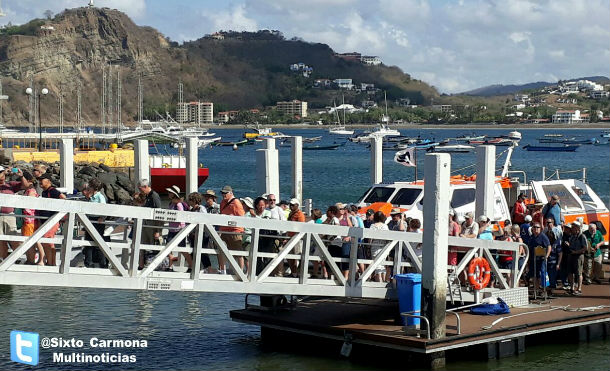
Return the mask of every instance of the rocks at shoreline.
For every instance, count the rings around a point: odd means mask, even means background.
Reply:
[[[133,194],[135,189],[135,184],[126,173],[120,171],[114,170],[103,164],[93,163],[86,164],[75,164],[74,169],[74,187],[76,191],[81,191],[84,184],[96,177],[104,186],[101,192],[105,195],[108,203],[127,205],[131,203]],[[53,185],[59,187],[60,177],[60,167],[59,163],[45,163],[39,162],[47,166],[47,172],[51,174]],[[34,164],[22,161],[17,161],[9,166],[32,172]]]

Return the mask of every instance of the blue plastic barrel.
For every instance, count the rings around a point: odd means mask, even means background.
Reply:
[[[407,274],[399,274],[395,276],[399,301],[399,307],[400,313],[407,312],[417,315],[421,315],[421,282],[422,278],[421,274],[411,273]],[[411,326],[420,324],[420,318],[407,317],[405,322],[405,318],[401,317],[403,325]]]

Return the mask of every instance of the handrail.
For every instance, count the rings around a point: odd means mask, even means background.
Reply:
[[[418,318],[426,323],[426,330],[418,330],[418,334],[419,333],[425,332],[427,339],[431,339],[430,329],[430,325],[429,320],[425,316],[413,314],[415,311],[411,312],[401,312],[400,315],[404,317],[414,318]],[[407,330],[406,326],[405,329]]]
[[[422,242],[422,234],[393,231],[381,231],[350,227],[198,213],[108,204],[97,204],[80,201],[47,199],[23,196],[0,194],[0,204],[9,207],[45,210],[66,215],[65,219],[73,222],[62,222],[62,233],[53,238],[44,238],[41,233],[31,237],[0,235],[0,241],[10,242],[16,246],[33,246],[36,242],[62,244],[62,255],[71,258],[78,248],[92,246],[101,248],[106,256],[113,255],[122,257],[119,264],[116,260],[110,270],[70,267],[67,261],[61,263],[69,269],[61,272],[88,273],[87,277],[121,277],[121,282],[112,281],[95,282],[88,279],[74,280],[73,285],[89,285],[93,287],[146,288],[146,281],[160,277],[175,281],[174,289],[193,288],[197,290],[251,293],[367,297],[392,297],[394,290],[389,283],[368,281],[380,267],[392,268],[392,275],[402,272],[405,268],[413,272],[422,272],[421,254],[416,249]],[[233,274],[227,276],[202,273],[197,269],[187,274],[182,272],[159,272],[154,269],[172,252],[192,254],[194,261],[199,253],[226,257]],[[13,264],[26,252],[18,249],[17,253],[0,264],[0,284],[65,285],[60,276],[49,276],[58,272],[56,267],[38,267]],[[449,236],[448,245],[467,248],[466,257],[456,268],[456,273],[461,274],[474,253],[482,252],[488,256],[506,251],[512,255],[518,255],[519,244],[514,242],[490,241]],[[308,267],[310,262],[324,262],[334,280],[326,281],[309,277],[308,269],[299,269],[299,278],[273,277],[275,271],[283,266],[285,259],[300,261],[300,267]],[[125,228],[131,226],[135,238],[129,239],[127,230],[106,242],[93,227],[97,220],[89,220],[89,215],[130,219],[133,223],[121,223]],[[162,225],[171,221],[187,223],[175,238],[162,245],[142,244],[140,233],[150,233],[151,228],[167,228]],[[217,227],[236,227],[248,229],[253,243],[251,250],[229,250],[221,235],[228,234],[247,236],[246,233],[217,231]],[[336,235],[348,239],[352,245],[350,257],[333,256],[329,245]],[[356,248],[370,246],[373,240],[382,251],[371,259],[357,259]],[[507,283],[502,276],[514,272],[491,263],[492,271],[498,276],[501,288],[511,288],[518,279]],[[211,242],[208,246],[198,239],[194,244],[180,246],[191,229],[194,234],[205,234]],[[70,239],[68,244],[63,243],[81,223],[93,240]],[[151,266],[138,270],[140,251],[149,251],[156,254]],[[258,251],[264,238],[280,241],[281,251]],[[35,279],[25,276],[25,272],[47,274],[44,278]],[[249,264],[245,273],[237,262],[245,257]],[[265,231],[291,232],[292,236],[276,236]],[[364,265],[366,270],[357,278],[355,274],[359,265]],[[278,292],[278,283],[290,283],[282,292]],[[347,278],[342,274],[345,270],[354,273]],[[196,283],[183,283],[184,279],[190,279]],[[389,257],[394,250],[394,261]],[[302,251],[294,251],[302,245]]]

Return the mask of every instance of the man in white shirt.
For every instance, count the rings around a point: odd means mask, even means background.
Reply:
[[[286,220],[286,217],[283,209],[278,206],[277,205],[277,199],[275,195],[273,194],[269,194],[267,198],[267,208],[269,211],[271,216],[270,217],[271,219],[280,220]]]

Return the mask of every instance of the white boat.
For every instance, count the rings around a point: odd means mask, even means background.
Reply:
[[[474,150],[474,146],[455,144],[457,145],[440,145],[429,148],[431,152],[446,153],[465,153],[470,152]]]
[[[339,135],[350,136],[354,134],[354,130],[347,130],[344,124],[342,125],[335,105],[335,110],[334,110],[336,117],[337,120],[336,125],[329,129],[329,134],[332,135]],[[344,123],[346,122],[345,117],[345,109],[343,109]],[[345,103],[344,100],[343,98],[343,103]]]

